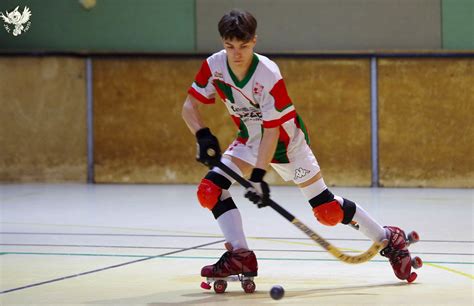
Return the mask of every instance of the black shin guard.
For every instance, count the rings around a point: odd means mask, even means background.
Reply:
[[[344,217],[341,223],[344,224],[348,224],[352,221],[356,211],[356,204],[353,202],[347,199],[343,198],[343,204],[342,208],[344,212]]]
[[[209,180],[213,182],[216,185],[223,189],[229,189],[232,184],[232,182],[222,175],[218,173],[213,171],[209,171],[204,178]]]
[[[226,212],[230,210],[235,209],[237,208],[232,198],[233,197],[230,197],[224,200],[219,200],[218,202],[211,211],[214,216],[215,220],[216,219]]]

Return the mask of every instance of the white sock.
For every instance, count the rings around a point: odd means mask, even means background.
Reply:
[[[308,186],[301,188],[300,189],[303,194],[308,201],[318,195],[322,192],[327,189],[327,187],[325,183],[323,178],[321,178]]]
[[[354,216],[353,221],[357,222],[359,226],[359,229],[362,233],[373,241],[379,242],[383,240],[387,237],[385,229],[366,212],[363,208],[356,204],[356,211]]]
[[[217,221],[226,241],[231,244],[234,250],[242,248],[248,249],[248,247],[243,229],[241,215],[238,209],[231,209],[218,217]]]
[[[379,242],[386,239],[387,235],[385,229],[372,218],[363,208],[356,204],[356,211],[353,220],[359,224],[359,229],[362,233],[373,241]],[[323,179],[321,179],[310,185],[306,187],[300,189],[305,197],[309,200],[323,192],[327,187]],[[334,195],[334,198],[342,207],[344,199],[338,195]]]

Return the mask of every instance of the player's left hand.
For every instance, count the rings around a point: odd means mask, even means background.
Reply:
[[[268,185],[263,179],[266,172],[265,170],[258,168],[254,168],[251,175],[249,182],[250,182],[252,186],[246,189],[245,193],[245,197],[255,204],[256,204],[258,208],[261,208],[269,205],[270,194],[270,190]]]

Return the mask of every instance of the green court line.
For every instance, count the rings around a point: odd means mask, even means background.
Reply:
[[[29,252],[0,252],[0,255],[35,255],[58,256],[81,256],[104,257],[135,257],[144,258],[152,256],[150,255],[124,254],[102,254],[80,253],[63,253]],[[473,265],[474,262],[451,262],[441,261],[443,262],[435,261],[424,261],[424,263],[432,267],[440,269],[472,279],[474,279],[474,275],[467,273],[443,266],[441,264]],[[260,257],[259,260],[264,261],[311,261],[315,262],[319,261],[326,262],[336,262],[340,260],[334,259],[302,258],[276,258]],[[154,258],[173,259],[206,259],[215,260],[219,257],[209,256],[171,256],[162,256]],[[384,263],[388,261],[382,260],[373,259],[368,262]]]
[[[139,257],[146,258],[144,257],[156,256],[154,255],[124,254],[103,254],[81,253],[63,253],[41,252],[0,252],[0,255],[34,255],[57,256],[80,256],[103,257]],[[277,261],[322,261],[337,262],[340,260],[336,259],[304,258],[281,258],[259,257],[258,260]],[[211,259],[215,260],[220,258],[219,257],[211,256],[175,256],[172,255],[168,256],[162,256],[156,258],[175,259]],[[474,262],[458,262],[436,261],[424,261],[423,264],[452,264],[469,265],[473,265]],[[386,260],[380,260],[374,259],[369,262],[386,262]]]

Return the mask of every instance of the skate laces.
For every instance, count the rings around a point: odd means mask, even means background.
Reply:
[[[392,263],[396,263],[400,261],[407,256],[408,256],[408,250],[404,249],[397,249],[391,246],[387,246],[387,247],[381,250],[380,253],[383,256],[389,258],[389,259]]]
[[[218,271],[218,269],[225,268],[225,266],[228,260],[231,256],[231,252],[230,251],[226,251],[221,257],[214,265],[213,269],[214,271]]]

